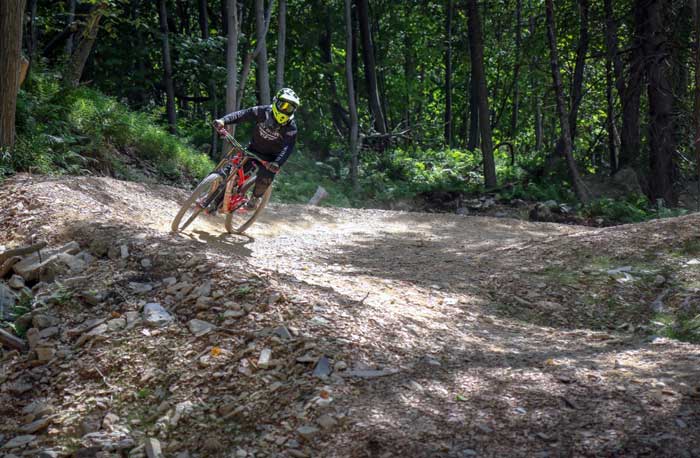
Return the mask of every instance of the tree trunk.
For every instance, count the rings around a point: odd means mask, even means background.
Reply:
[[[698,182],[700,183],[700,0],[691,0],[691,3],[694,7],[694,25],[695,29],[694,58],[695,71],[694,78],[694,97],[693,138],[693,142],[696,164],[696,173]]]
[[[668,35],[670,28],[672,6],[670,0],[637,0],[636,9],[644,13],[638,17],[643,20],[642,25],[644,31],[643,40],[644,60],[648,82],[647,89],[648,93],[649,121],[650,196],[653,200],[662,199],[668,205],[677,205],[677,196],[674,190],[675,165],[673,160],[676,148],[673,120],[674,96],[671,75],[674,63],[671,58],[672,48]]]
[[[227,16],[225,18],[226,28],[228,32],[227,43],[226,65],[227,69],[226,104],[226,112],[230,113],[236,110],[238,106],[237,97],[237,82],[238,72],[237,68],[238,52],[238,41],[239,33],[237,0],[224,0],[223,3],[226,3]]]
[[[577,49],[574,76],[572,81],[571,96],[571,110],[569,114],[569,123],[572,145],[577,132],[577,121],[579,108],[581,103],[583,86],[585,63],[588,50],[589,40],[588,25],[589,27],[589,9],[588,0],[578,0],[580,16],[579,41]]]
[[[4,152],[13,149],[15,141],[15,125],[16,103],[19,86],[22,39],[22,30],[25,4],[24,0],[15,1],[0,1],[0,62],[3,62],[0,66],[0,151]]]
[[[383,112],[382,112],[377,80],[376,68],[374,56],[374,49],[371,38],[369,23],[369,9],[368,0],[357,0],[358,17],[360,26],[360,34],[362,42],[362,50],[365,69],[365,73],[368,85],[369,95],[368,93],[370,110],[374,120],[374,127],[376,131],[382,134],[387,132],[386,125]]]
[[[472,71],[472,77],[477,88],[478,100],[479,121],[481,137],[481,147],[483,158],[485,184],[486,188],[493,188],[497,186],[497,182],[493,152],[493,146],[492,142],[487,87],[484,69],[483,40],[481,28],[481,22],[477,4],[477,0],[467,0],[468,26]]]
[[[209,29],[209,22],[207,6],[207,0],[199,0],[198,4],[199,8],[199,24],[202,37],[203,40],[207,40],[210,38]],[[212,119],[218,119],[218,107],[217,88],[214,80],[209,80],[207,84],[208,86],[208,92],[211,99],[210,103],[211,107],[211,115]],[[210,157],[215,160],[218,158],[218,133],[212,128],[212,133]]]
[[[166,90],[166,107],[169,129],[172,134],[176,133],[176,111],[175,104],[174,85],[172,75],[172,65],[170,53],[168,23],[166,4],[166,0],[159,0],[159,18],[161,34],[164,74],[164,83]]]
[[[277,57],[276,62],[276,84],[275,86],[277,91],[284,87],[284,74],[285,66],[286,44],[286,18],[287,4],[286,0],[279,0],[278,25]]]
[[[99,3],[92,8],[88,16],[86,25],[82,33],[82,37],[76,49],[66,67],[64,78],[65,83],[70,87],[77,87],[83,72],[86,63],[97,36],[99,29],[99,22],[107,6],[106,3]]]
[[[529,63],[530,75],[530,82],[532,102],[533,106],[534,118],[535,151],[541,151],[543,147],[543,120],[540,95],[536,77],[535,76],[539,61],[537,54],[533,53]],[[532,14],[529,18],[529,34],[531,38],[535,36],[536,30],[536,17]]]
[[[643,16],[645,12],[633,7],[635,36],[630,54],[629,75],[625,85],[621,69],[616,71],[618,93],[622,88],[621,97],[622,112],[621,147],[617,168],[634,167],[638,166],[639,155],[641,148],[640,119],[640,109],[641,97],[644,80],[644,58],[642,50],[643,45],[642,40],[644,18],[637,16]]]
[[[520,97],[519,82],[521,62],[522,20],[522,0],[516,0],[516,19],[515,42],[515,60],[513,74],[514,87],[513,96],[513,102],[510,131],[510,137],[514,139],[517,134],[519,109]]]
[[[452,136],[453,132],[452,111],[452,83],[451,79],[452,69],[452,26],[453,4],[453,0],[446,0],[445,42],[445,103],[444,136],[445,142],[448,148],[452,148]]]
[[[547,32],[550,51],[550,62],[555,92],[557,109],[561,130],[561,138],[563,146],[563,152],[566,159],[574,191],[578,199],[581,203],[586,204],[589,200],[588,195],[580,178],[578,172],[573,156],[569,119],[566,112],[562,82],[560,73],[556,35],[556,30],[552,0],[545,0],[547,23]]]
[[[239,88],[236,103],[236,110],[240,109],[240,105],[245,91],[245,87],[252,63],[259,55],[265,47],[265,40],[258,40],[255,49],[246,55],[243,61],[243,65],[239,81]],[[264,28],[265,36],[269,29],[270,21],[274,3],[270,0],[267,12],[264,21]],[[241,24],[240,20],[237,24]]]
[[[607,57],[606,62],[606,94],[607,108],[606,121],[608,137],[608,143],[609,159],[611,174],[617,173],[617,132],[615,118],[613,86],[613,73],[611,60]]]
[[[353,42],[352,23],[351,0],[345,0],[346,45],[346,51],[345,68],[348,96],[348,104],[350,115],[350,121],[349,138],[351,162],[351,180],[353,189],[358,190],[358,134],[359,130],[358,125],[358,118],[355,100],[352,61],[352,52]]]
[[[202,37],[205,40],[209,39],[209,22],[207,8],[207,0],[198,0],[199,12],[199,24]]]
[[[267,30],[265,22],[265,15],[264,0],[255,0],[255,7],[256,25],[257,39],[258,43],[261,47],[256,60],[258,75],[258,80],[259,102],[265,105],[270,104],[271,100],[270,91],[268,63],[266,40],[266,36]]]
[[[70,28],[75,19],[76,0],[68,0],[68,13],[67,17],[66,26]],[[74,34],[70,33],[65,44],[65,54],[69,56],[73,53],[73,40]]]
[[[328,99],[329,107],[334,128],[343,138],[348,131],[350,122],[347,115],[339,102],[337,86],[335,81],[334,72],[328,71],[325,74],[330,93]],[[319,37],[319,44],[321,61],[326,68],[333,68],[332,51],[332,22],[328,20],[331,16],[330,9],[326,6],[319,25],[320,30]],[[315,7],[322,8],[317,3]]]
[[[479,121],[478,98],[478,88],[472,71],[470,77],[469,90],[470,88],[469,101],[469,120],[470,118],[469,132],[467,149],[470,151],[474,151],[478,147],[480,138],[479,131]]]

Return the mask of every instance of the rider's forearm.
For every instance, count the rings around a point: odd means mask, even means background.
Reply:
[[[247,109],[236,111],[228,114],[221,118],[225,125],[236,124],[241,122],[252,121],[256,120],[258,115],[258,107],[252,107]]]
[[[274,162],[278,163],[281,166],[286,162],[293,152],[295,147],[295,139],[293,138],[287,142],[280,153],[276,157]]]

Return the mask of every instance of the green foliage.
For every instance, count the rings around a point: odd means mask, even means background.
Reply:
[[[92,89],[82,88],[71,90],[61,87],[55,75],[38,73],[35,70],[28,90],[22,90],[18,98],[17,121],[18,139],[12,155],[7,154],[0,158],[0,172],[27,171],[42,173],[107,173],[119,175],[125,170],[123,155],[136,156],[139,160],[152,162],[163,179],[179,179],[183,174],[196,178],[204,176],[213,167],[212,163],[206,155],[199,153],[179,139],[158,126],[154,118],[148,114],[130,111],[125,105]]]
[[[683,314],[677,315],[666,313],[657,315],[651,323],[656,327],[656,331],[659,335],[670,338],[693,343],[700,343],[700,314],[694,316],[690,314]]]
[[[657,208],[650,206],[647,198],[642,195],[634,195],[623,199],[617,199],[605,198],[596,200],[581,208],[581,214],[586,217],[593,218],[601,218],[610,222],[623,223],[631,223],[640,222],[656,218],[663,218],[679,216],[686,213],[686,211],[679,209]]]

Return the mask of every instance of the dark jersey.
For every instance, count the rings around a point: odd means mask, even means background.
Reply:
[[[281,166],[290,156],[294,149],[297,132],[297,128],[294,119],[285,125],[278,124],[274,118],[271,105],[264,105],[249,108],[231,113],[221,118],[225,124],[236,124],[248,121],[255,121],[256,123],[249,146],[252,151],[267,157],[276,162]]]

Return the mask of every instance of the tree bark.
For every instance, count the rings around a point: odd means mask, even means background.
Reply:
[[[382,112],[377,80],[376,67],[374,56],[374,48],[371,39],[371,34],[369,24],[369,9],[368,0],[358,0],[356,4],[357,6],[360,29],[360,34],[362,42],[362,51],[366,77],[368,85],[369,95],[369,106],[373,117],[375,130],[383,134],[387,132],[386,124],[383,112]]]
[[[68,28],[70,28],[75,19],[76,0],[68,0],[68,11],[67,20],[66,24]],[[73,53],[73,37],[75,33],[71,32],[66,41],[65,46],[65,54],[69,56]]]
[[[358,189],[358,133],[359,131],[357,109],[355,101],[354,85],[352,63],[353,34],[352,29],[352,23],[351,0],[345,0],[346,45],[346,53],[345,68],[348,98],[348,104],[350,115],[349,141],[351,161],[351,181],[354,189]]]
[[[695,154],[696,166],[696,173],[698,182],[700,183],[700,0],[691,0],[691,3],[694,7],[694,29],[695,34],[694,51],[694,63],[695,67],[694,82],[694,97],[693,138],[693,145]]]
[[[608,137],[608,145],[609,159],[611,174],[614,174],[617,170],[617,137],[618,137],[615,119],[615,113],[613,87],[613,74],[612,63],[608,56],[606,59],[606,98],[607,106],[606,121]]]
[[[222,3],[226,3],[226,16],[224,20],[228,32],[227,41],[226,65],[227,69],[226,101],[225,105],[227,114],[234,111],[238,108],[237,93],[237,82],[238,72],[237,68],[239,28],[238,24],[237,5],[237,0],[222,0]]]
[[[198,4],[199,8],[199,23],[201,35],[203,40],[207,40],[210,38],[209,29],[209,22],[207,6],[207,0],[199,0]],[[209,80],[207,84],[209,96],[211,97],[211,115],[212,119],[218,119],[218,102],[216,90],[217,90],[216,85],[214,80]],[[215,160],[218,156],[218,133],[212,128],[212,133],[210,157]]]
[[[642,40],[644,18],[639,17],[645,13],[633,7],[634,25],[634,37],[630,54],[629,74],[625,84],[621,66],[616,72],[616,85],[621,96],[622,113],[621,148],[618,160],[618,169],[637,166],[641,147],[640,120],[640,111],[641,97],[644,80],[644,58],[642,49],[643,45]],[[617,66],[614,59],[614,66]]]
[[[670,0],[637,0],[635,9],[644,12],[637,18],[643,20],[642,25],[644,31],[643,40],[644,60],[648,83],[647,87],[649,114],[649,149],[650,169],[649,190],[652,200],[661,199],[668,205],[673,206],[677,204],[677,197],[674,187],[675,170],[674,157],[676,149],[673,120],[674,98],[671,75],[674,64],[671,57],[672,49],[668,34],[671,27],[671,14],[672,6]]]
[[[451,78],[452,70],[452,27],[453,5],[453,0],[446,0],[445,42],[445,107],[444,134],[445,144],[452,149],[453,136],[452,105],[452,82]]]
[[[265,40],[258,40],[254,50],[246,55],[243,61],[243,65],[239,81],[239,88],[236,103],[236,110],[240,109],[240,105],[245,91],[245,87],[252,63],[259,55],[262,50],[265,46]],[[270,21],[274,3],[270,0],[264,22],[265,35],[269,29]],[[241,24],[240,20],[238,23]]]
[[[563,153],[566,159],[574,192],[581,203],[586,204],[589,199],[588,195],[578,173],[577,167],[574,160],[573,155],[569,120],[566,112],[562,82],[560,73],[556,35],[556,28],[554,16],[554,10],[552,0],[545,0],[547,27],[547,33],[550,51],[550,62],[555,91],[557,110],[561,131],[561,137],[563,149]]]
[[[493,188],[497,186],[497,182],[493,152],[493,146],[491,132],[487,87],[484,69],[483,40],[481,28],[481,22],[477,2],[477,0],[467,0],[468,28],[472,70],[472,77],[477,88],[478,100],[479,121],[481,137],[481,148],[483,160],[485,184],[486,188]]]
[[[571,138],[571,142],[573,143],[577,133],[577,121],[579,109],[582,98],[583,83],[586,57],[588,52],[589,40],[588,25],[589,27],[589,7],[588,0],[578,0],[580,20],[579,39],[576,56],[576,61],[575,65],[571,91],[571,109],[569,115],[569,122]]]
[[[515,42],[515,60],[513,72],[514,89],[513,90],[513,101],[511,121],[510,132],[510,137],[514,139],[517,134],[520,98],[519,79],[520,75],[521,59],[522,24],[522,0],[516,0],[516,19]]]
[[[474,151],[478,147],[480,138],[479,129],[478,91],[478,88],[472,71],[470,76],[469,89],[470,90],[469,97],[469,120],[470,120],[468,141],[467,148],[470,151]]]
[[[95,41],[99,30],[99,23],[107,5],[106,3],[99,3],[92,8],[88,16],[86,25],[82,33],[82,37],[76,49],[67,65],[64,77],[65,84],[71,87],[77,87],[83,72],[86,63]]]
[[[256,30],[258,43],[261,47],[256,60],[258,75],[258,82],[259,100],[261,104],[269,105],[271,101],[267,50],[266,41],[267,28],[265,22],[265,15],[264,0],[255,0]]]
[[[276,60],[276,84],[275,86],[277,91],[284,87],[284,76],[286,53],[286,20],[287,4],[286,0],[279,0],[278,25],[277,59]]]
[[[161,35],[164,73],[164,84],[166,91],[166,107],[169,129],[172,134],[176,133],[176,119],[175,96],[174,85],[172,75],[172,65],[170,53],[169,39],[168,20],[166,5],[166,0],[159,0],[159,18]]]
[[[22,38],[22,29],[25,4],[24,0],[16,1],[0,1],[0,63],[0,121],[0,151],[4,152],[13,149],[15,141],[15,125],[16,103],[19,85]]]

